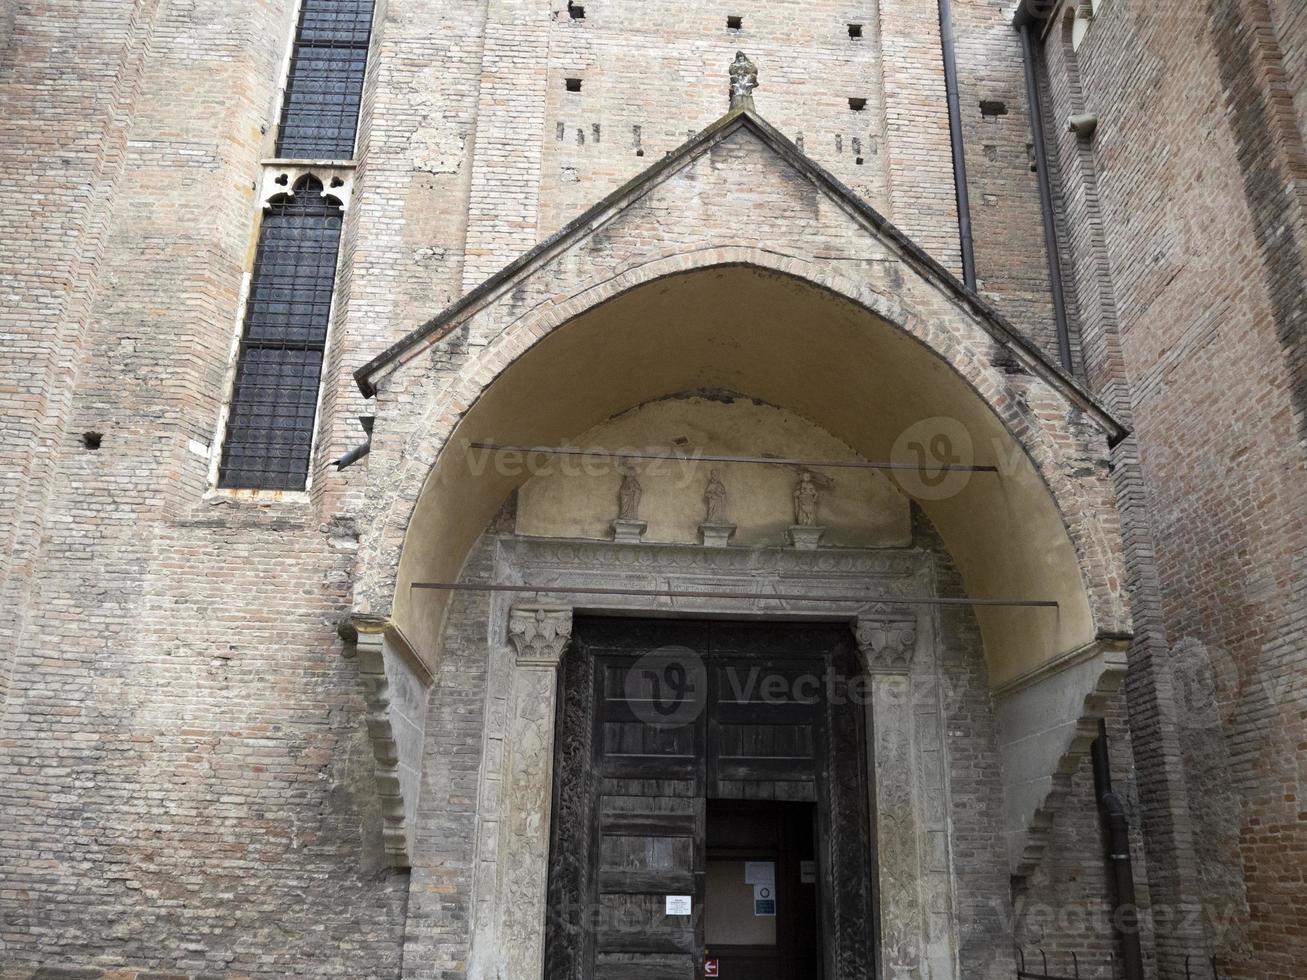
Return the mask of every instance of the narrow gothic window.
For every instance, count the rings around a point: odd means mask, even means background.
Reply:
[[[323,194],[323,185],[311,175],[298,180],[292,193],[274,197],[262,223],[240,348],[218,483],[225,488],[299,490],[305,487],[332,296],[342,215],[339,201]]]
[[[352,159],[373,13],[373,0],[303,0],[285,93],[276,151],[278,158]]]

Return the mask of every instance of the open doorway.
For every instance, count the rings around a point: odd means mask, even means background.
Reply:
[[[823,974],[820,942],[818,870],[816,860],[816,815],[813,803],[736,800],[708,800],[706,811],[706,876],[704,901],[705,975],[756,980],[820,980]]]

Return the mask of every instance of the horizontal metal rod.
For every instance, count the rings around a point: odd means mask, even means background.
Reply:
[[[763,599],[827,603],[848,603],[855,604],[878,603],[905,605],[1039,607],[1058,608],[1057,600],[962,597],[911,597],[876,595],[854,596],[815,596],[810,594],[786,593],[752,594],[725,591],[699,590],[672,590],[526,585],[418,582],[411,585],[412,589],[464,592],[601,595],[670,598],[707,598],[753,600]]]
[[[844,460],[808,459],[761,456],[706,454],[684,455],[680,454],[632,451],[617,451],[568,447],[518,446],[475,441],[469,444],[470,448],[499,452],[505,452],[626,459],[646,459],[685,462],[709,462],[786,465],[814,468],[843,468],[928,471],[936,472],[951,471],[997,473],[999,469],[993,465],[979,465],[925,464]]]

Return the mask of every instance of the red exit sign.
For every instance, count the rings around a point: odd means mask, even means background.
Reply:
[[[714,958],[705,959],[705,977],[720,977],[718,960]]]

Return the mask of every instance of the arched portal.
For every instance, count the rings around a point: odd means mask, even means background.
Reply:
[[[475,441],[548,446],[574,441],[589,428],[639,404],[687,391],[725,389],[781,406],[815,422],[870,460],[905,459],[905,432],[928,442],[933,433],[958,434],[955,458],[999,467],[928,488],[909,477],[902,481],[943,535],[975,597],[1055,599],[1057,609],[980,607],[992,685],[1000,687],[1123,626],[1119,578],[1110,572],[1113,526],[1098,523],[1106,487],[1078,485],[1068,470],[1081,470],[1104,482],[1105,463],[1076,456],[1066,441],[1079,434],[1046,432],[1029,395],[990,405],[969,379],[915,336],[829,288],[751,265],[726,264],[663,276],[598,303],[539,340],[526,322],[499,343],[512,350],[536,341],[478,391],[441,447],[415,499],[391,502],[412,512],[389,514],[408,529],[394,581],[392,619],[425,654],[434,654],[447,597],[411,590],[412,582],[454,580],[481,529],[529,474],[521,467],[505,469],[468,454]],[[461,405],[465,390],[447,393],[446,412]]]
[[[690,567],[723,584],[724,597],[695,614],[758,619],[800,613],[756,594],[783,581],[812,592],[929,587],[922,551],[897,540],[891,510],[908,495],[923,511],[972,597],[1053,600],[1052,609],[978,605],[980,700],[990,735],[984,765],[1002,780],[1001,798],[977,802],[1018,873],[1046,839],[1039,811],[1055,802],[1114,681],[1130,625],[1107,446],[1122,430],[1094,401],[949,274],[750,112],[733,113],[361,369],[356,376],[377,405],[355,586],[355,617],[370,692],[391,858],[414,868],[414,896],[438,895],[415,934],[470,933],[470,948],[452,940],[433,955],[469,960],[471,976],[538,976],[543,957],[546,880],[546,861],[557,790],[552,780],[558,664],[569,646],[574,612],[685,615],[687,607],[650,598]],[[653,449],[788,455],[770,424],[741,427],[713,406],[738,401],[758,406],[824,451],[871,460],[913,459],[917,450],[996,469],[936,484],[904,474],[865,495],[884,505],[871,540],[831,536],[828,547],[801,555],[780,536],[784,493],[751,483],[769,511],[733,547],[711,550],[684,537],[693,521],[674,508],[701,506],[699,489],[659,504],[660,532],[632,546],[603,541],[602,497],[617,509],[615,474],[596,477],[572,520],[537,520],[498,540],[492,567],[478,541],[506,502],[531,479],[530,469],[468,451],[472,442],[554,446],[586,440],[606,444],[677,402],[678,432],[646,426]],[[867,715],[881,887],[897,896],[880,907],[881,941],[906,968],[949,977],[957,926],[948,914],[922,918],[932,897],[951,893],[947,750],[938,668],[948,626],[907,602],[863,607],[809,603],[801,615],[848,626],[872,692]],[[548,593],[515,599],[500,593],[451,618],[461,599],[414,585],[458,580],[471,555],[481,563],[471,578],[511,586],[550,580]],[[579,598],[581,585],[639,583],[644,595],[610,602]],[[438,821],[441,844],[415,845],[416,824]],[[694,930],[667,956],[696,957]],[[921,680],[936,699],[923,710],[912,694]],[[830,840],[817,864],[842,866]],[[633,897],[651,915],[657,894]]]

